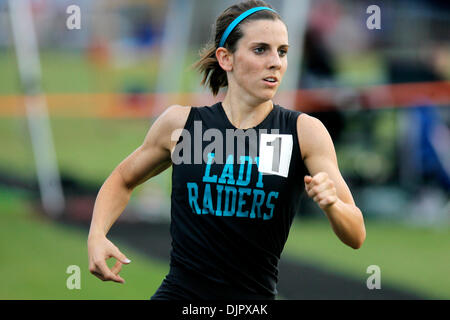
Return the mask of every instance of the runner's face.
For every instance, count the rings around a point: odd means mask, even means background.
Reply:
[[[272,99],[281,82],[288,65],[287,59],[288,41],[288,36],[287,29],[284,23],[278,20],[257,20],[244,24],[242,28],[244,36],[237,42],[237,49],[233,55],[233,79],[242,90],[249,95],[261,100],[267,100]],[[267,78],[274,77],[270,79]]]

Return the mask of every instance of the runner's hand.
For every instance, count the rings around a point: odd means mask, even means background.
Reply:
[[[304,177],[305,189],[309,197],[317,203],[321,209],[326,209],[332,206],[338,199],[336,189],[332,180],[331,180],[326,172],[320,172],[312,177],[308,175]]]
[[[88,239],[89,271],[98,278],[104,281],[112,281],[124,284],[125,280],[119,276],[122,266],[122,264],[129,264],[131,261],[110,241],[104,236],[90,236]],[[113,257],[117,260],[115,265],[110,269],[105,261]]]

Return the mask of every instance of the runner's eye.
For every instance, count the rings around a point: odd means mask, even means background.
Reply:
[[[258,47],[254,49],[254,52],[257,54],[261,54],[263,53],[265,49],[261,47]]]
[[[283,57],[284,56],[286,56],[288,52],[286,51],[288,50],[282,49],[279,50],[279,55]]]

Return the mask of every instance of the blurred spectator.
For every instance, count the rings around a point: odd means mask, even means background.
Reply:
[[[415,187],[421,189],[425,185],[438,187],[450,191],[450,172],[448,162],[450,155],[450,132],[447,125],[440,114],[439,108],[427,101],[416,101],[416,106],[411,107],[405,111],[406,115],[407,123],[400,145],[400,151],[403,155],[402,160],[398,165],[407,167],[409,175],[415,175],[415,179],[409,179],[409,183],[415,181]],[[389,67],[390,82],[394,83],[442,81],[445,78],[440,74],[441,69],[435,65],[443,62],[436,59],[430,59],[430,55],[433,55],[435,51],[431,47],[428,54],[423,54],[419,59],[401,60],[390,60]]]
[[[299,87],[304,88],[332,87],[335,82],[334,78],[335,74],[335,69],[333,57],[331,52],[324,44],[323,38],[319,30],[308,28],[305,35],[303,59],[302,64],[302,70]],[[334,142],[338,142],[341,133],[344,127],[344,120],[342,115],[337,106],[330,101],[330,105],[324,107],[327,111],[310,112],[309,114],[321,120],[329,132]]]

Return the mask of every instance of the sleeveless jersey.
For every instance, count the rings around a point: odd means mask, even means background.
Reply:
[[[171,233],[172,243],[170,270],[165,281],[180,297],[198,299],[274,299],[277,293],[278,263],[283,249],[304,188],[303,178],[307,171],[302,159],[297,136],[297,119],[301,112],[291,110],[275,105],[265,119],[255,127],[243,130],[235,128],[228,118],[220,102],[212,106],[192,107],[183,130],[172,155]]]

